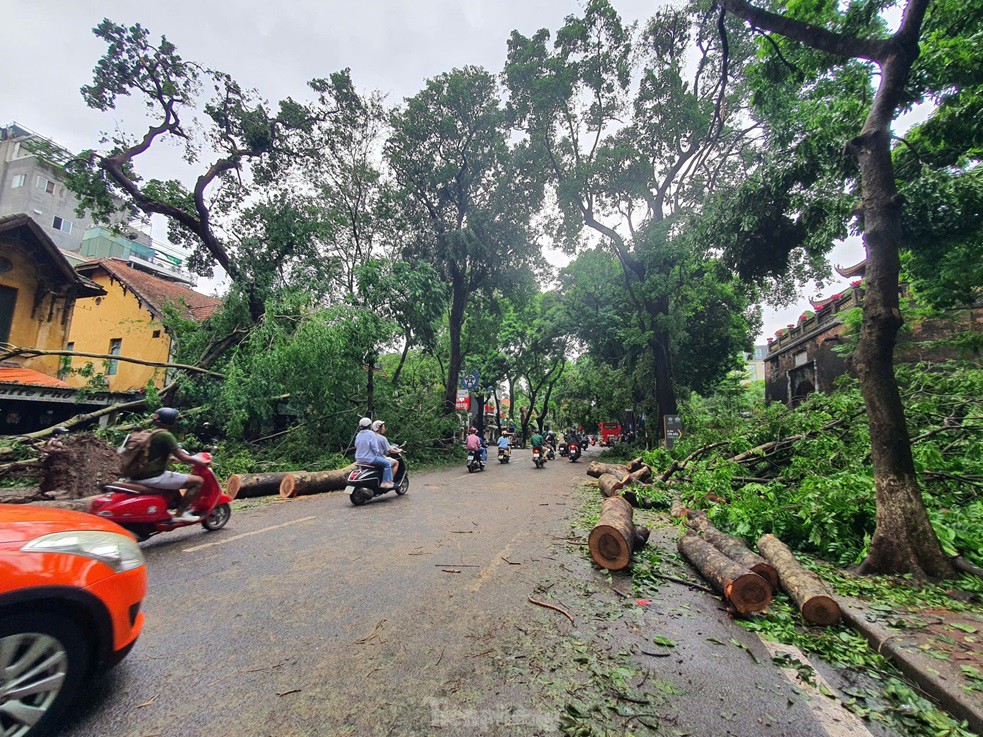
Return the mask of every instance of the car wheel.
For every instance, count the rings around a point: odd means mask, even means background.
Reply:
[[[91,647],[85,635],[74,622],[66,617],[45,613],[16,615],[0,618],[0,696],[0,734],[11,737],[38,737],[49,733],[78,694],[90,665]]]

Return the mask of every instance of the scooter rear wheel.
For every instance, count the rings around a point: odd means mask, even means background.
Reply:
[[[351,503],[355,506],[362,506],[374,496],[371,491],[362,487],[358,487],[351,492],[350,497]]]
[[[221,529],[227,524],[231,517],[231,509],[230,505],[226,503],[215,507],[201,523],[204,528],[208,531],[215,531]]]

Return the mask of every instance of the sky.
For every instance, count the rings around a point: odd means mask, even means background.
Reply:
[[[527,35],[544,26],[555,30],[567,15],[579,11],[577,0],[341,0],[258,2],[254,0],[154,0],[102,0],[98,3],[73,0],[0,0],[0,15],[4,20],[0,60],[5,71],[0,89],[0,124],[15,121],[75,151],[97,146],[100,133],[120,125],[126,130],[140,130],[144,123],[135,105],[123,105],[117,115],[90,110],[84,105],[78,89],[91,80],[91,69],[106,47],[90,32],[104,17],[128,25],[139,22],[155,37],[166,35],[184,57],[227,72],[244,86],[255,88],[271,102],[290,96],[307,100],[306,81],[348,67],[359,89],[379,89],[392,104],[418,91],[426,79],[458,66],[479,65],[497,73],[504,66],[507,36],[514,28]],[[846,285],[839,279],[824,289],[806,284],[801,302],[780,310],[766,307],[759,344],[810,306],[805,297],[832,294]],[[193,170],[180,165],[179,149],[168,149],[151,157],[146,174],[189,181]],[[613,0],[624,20],[644,20],[659,7],[659,0]],[[864,256],[859,239],[850,239],[829,255],[833,264],[852,265]],[[153,222],[153,237],[164,240],[163,222]],[[550,254],[557,265],[567,262],[560,254]]]

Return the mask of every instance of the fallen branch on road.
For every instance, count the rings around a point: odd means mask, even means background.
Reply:
[[[574,625],[574,619],[568,612],[560,607],[528,597],[529,602],[542,607],[556,611],[562,614]]]
[[[384,624],[387,619],[383,619],[376,623],[376,624],[371,632],[365,637],[355,641],[353,644],[365,644],[374,637],[376,636],[379,630]]]

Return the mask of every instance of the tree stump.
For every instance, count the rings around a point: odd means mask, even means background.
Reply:
[[[777,572],[782,587],[798,606],[805,621],[811,624],[826,626],[836,624],[841,619],[841,610],[830,590],[819,577],[799,564],[789,548],[773,535],[767,534],[758,539],[757,547],[766,560],[773,565]]]
[[[280,483],[279,493],[282,498],[288,498],[340,490],[344,489],[347,485],[349,475],[358,468],[356,464],[351,464],[344,468],[330,471],[312,472],[302,472],[286,474]]]
[[[597,478],[604,474],[611,474],[625,483],[628,477],[628,475],[623,466],[604,463],[596,461],[592,461],[589,465],[587,470],[587,474],[592,477]]]
[[[602,493],[606,497],[613,497],[625,486],[621,479],[611,474],[606,474],[601,475],[598,479],[598,485]]]
[[[226,482],[226,494],[233,499],[240,498],[253,498],[278,494],[281,482],[288,473],[302,473],[298,471],[293,472],[274,472],[251,474],[232,474]]]
[[[633,522],[633,513],[631,505],[619,496],[612,496],[603,500],[601,514],[597,524],[590,533],[588,545],[592,558],[597,565],[608,570],[619,571],[627,568],[631,560],[631,556],[636,544],[636,529]]]
[[[764,578],[768,582],[773,594],[779,587],[779,577],[774,567],[763,558],[749,549],[741,539],[721,531],[712,524],[705,513],[699,510],[691,510],[684,523],[693,528],[695,523],[700,525],[698,529],[700,536],[732,560]]]
[[[767,608],[772,599],[771,589],[765,579],[729,558],[708,542],[692,531],[688,531],[678,542],[677,546],[680,552],[725,598],[739,613],[746,614],[762,611]]]

